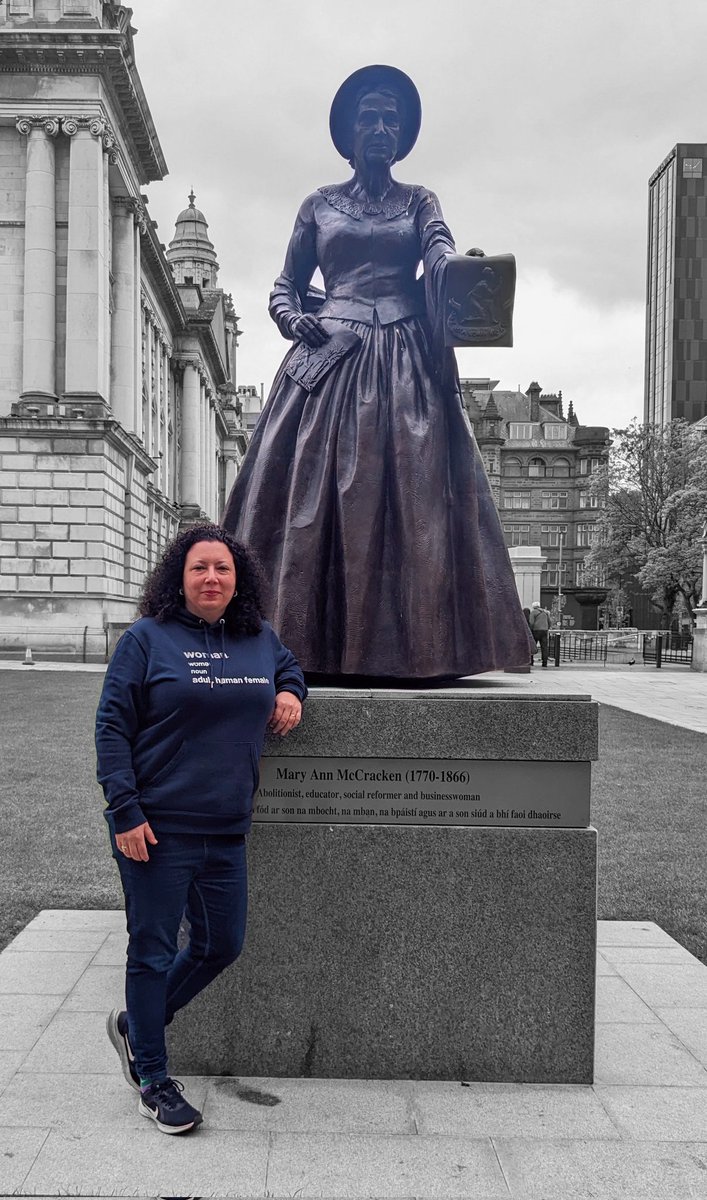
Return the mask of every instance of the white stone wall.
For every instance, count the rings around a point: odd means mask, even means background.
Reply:
[[[100,630],[115,623],[124,624],[134,618],[136,601],[146,573],[177,530],[178,512],[149,486],[149,462],[140,447],[109,422],[41,421],[31,437],[18,419],[0,421],[0,639],[5,650],[16,644],[52,652],[59,645],[80,655],[84,629],[88,626],[92,645],[100,640]]]

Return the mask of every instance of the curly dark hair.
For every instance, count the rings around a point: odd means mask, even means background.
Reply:
[[[224,613],[226,629],[235,636],[255,636],[263,628],[260,598],[260,571],[255,555],[217,524],[204,522],[190,526],[178,535],[166,549],[160,560],[145,581],[138,608],[140,616],[152,616],[159,622],[165,622],[183,607],[183,598],[180,593],[186,556],[191,547],[200,541],[220,541],[228,548],[234,560],[237,578],[237,594],[229,603]]]

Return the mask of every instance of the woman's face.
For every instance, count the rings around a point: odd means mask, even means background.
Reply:
[[[398,147],[400,132],[400,116],[396,97],[372,91],[360,100],[357,110],[353,130],[353,158],[356,165],[363,164],[370,166],[390,164],[394,161]]]
[[[188,551],[184,563],[182,588],[185,606],[190,613],[210,623],[218,621],[223,615],[236,590],[236,567],[230,550],[220,540],[206,540],[195,543]]]

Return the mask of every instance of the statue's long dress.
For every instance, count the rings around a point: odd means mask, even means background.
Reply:
[[[302,312],[314,269],[321,268],[327,297],[318,315],[340,320],[358,333],[363,341],[309,393],[285,373],[291,349],[277,375],[227,505],[222,523],[257,553],[263,567],[265,611],[284,643],[291,648],[306,671],[325,674],[425,679],[462,676],[529,663],[529,637],[497,511],[460,394],[453,354],[435,331],[436,309],[447,254],[456,250],[434,194],[423,188],[396,184],[377,213],[366,212],[345,183],[322,189],[306,199],[297,218],[284,269],[271,295],[271,314],[287,337],[291,317]],[[424,264],[424,286],[415,278],[420,261]]]

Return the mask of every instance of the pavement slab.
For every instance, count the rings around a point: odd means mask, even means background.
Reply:
[[[199,1128],[186,1136],[166,1136],[159,1133],[148,1118],[140,1118],[142,1125],[136,1129],[107,1125],[92,1126],[71,1132],[51,1131],[44,1142],[23,1183],[24,1195],[71,1195],[112,1194],[116,1196],[217,1196],[264,1197],[270,1138],[264,1133],[243,1132],[237,1138],[228,1132]]]
[[[91,962],[93,966],[120,966],[125,968],[127,945],[127,930],[123,930],[110,932]]]
[[[6,951],[18,953],[32,951],[46,954],[55,952],[59,953],[63,952],[78,953],[89,952],[95,963],[95,956],[110,935],[104,930],[33,929],[26,927],[6,946]]]
[[[656,1008],[656,1014],[702,1064],[707,1068],[707,1017],[701,1008]]]
[[[622,964],[621,974],[639,996],[652,1007],[693,1007],[707,1010],[707,969],[695,959],[695,965],[665,964]]]
[[[381,1137],[288,1133],[273,1135],[267,1182],[268,1193],[273,1196],[314,1196],[330,1194],[337,1197],[398,1197],[412,1194],[431,1198],[485,1196],[497,1200],[507,1200],[508,1189],[491,1141],[443,1136],[395,1136]]]
[[[124,1004],[125,986],[125,962],[120,966],[88,966],[68,995],[63,1006],[63,1011],[98,1011],[104,1013]]]
[[[0,1050],[0,1096],[12,1079],[13,1079],[24,1059],[25,1055],[22,1051],[12,1050]]]
[[[707,1196],[707,1142],[683,1143],[665,1142],[535,1141],[528,1139],[502,1139],[494,1142],[512,1197],[524,1200],[626,1200],[628,1195],[644,1200],[705,1200]]]
[[[26,930],[58,930],[81,931],[86,930],[125,931],[125,914],[123,910],[57,909],[48,909],[41,912],[27,924]]]
[[[616,921],[598,920],[597,925],[597,944],[603,954],[610,947],[619,946],[641,948],[650,946],[663,947],[674,949],[679,944],[659,926],[653,922],[645,921],[638,922],[632,921]]]
[[[480,1083],[463,1086],[457,1083],[414,1082],[413,1105],[419,1135],[451,1134],[473,1138],[515,1137],[532,1138],[552,1137],[618,1138],[620,1134],[591,1087],[579,1085],[484,1084]]]
[[[92,957],[91,952],[48,954],[42,951],[29,951],[25,953],[14,953],[9,950],[0,955],[0,994],[12,993],[23,994],[65,994],[74,986],[89,964]]]
[[[0,1194],[4,1196],[15,1194],[23,1185],[27,1175],[48,1137],[48,1131],[44,1129],[0,1129]],[[54,1194],[53,1187],[48,1194]]]
[[[698,966],[702,965],[698,959],[682,946],[658,946],[648,945],[646,946],[609,946],[602,949],[601,954],[608,963],[618,966],[637,964],[663,964]]]
[[[707,1088],[657,1086],[638,1087],[596,1087],[596,1095],[623,1136],[639,1140],[656,1141],[698,1141],[704,1138],[707,1131]]]
[[[115,1072],[118,1061],[116,1053],[106,1035],[106,1012],[65,1012],[60,1009],[24,1060],[20,1069],[23,1073],[102,1074],[111,1074]]]
[[[610,1022],[635,1023],[655,1023],[657,1019],[651,1008],[618,973],[614,977],[598,976],[596,983],[596,1019],[598,1023]]]
[[[2,1032],[2,1044],[16,1051],[28,1052],[35,1044],[62,1004],[64,998],[60,995],[26,995],[10,993],[12,994],[0,994],[0,1028]]]
[[[652,1084],[683,1085],[707,1088],[707,1070],[666,1027],[657,1022],[654,1024],[598,1024],[596,1028],[595,1069],[595,1082],[603,1084]]]

